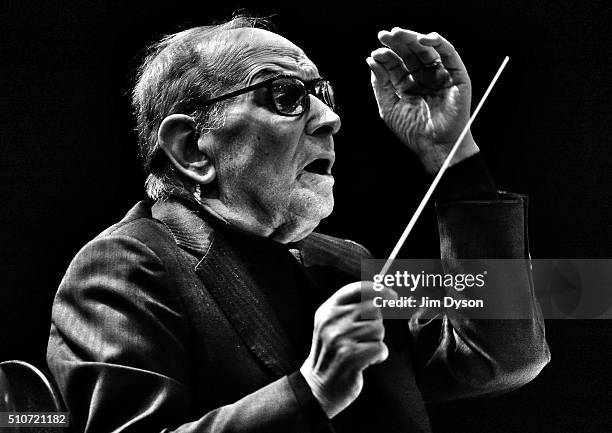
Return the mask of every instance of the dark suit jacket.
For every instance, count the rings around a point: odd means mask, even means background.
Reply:
[[[297,358],[263,294],[247,271],[225,232],[182,200],[171,199],[154,203],[140,202],[117,224],[106,230],[83,248],[73,260],[61,284],[54,303],[47,359],[78,430],[90,432],[308,432],[329,430],[359,432],[426,432],[430,429],[423,401],[489,394],[515,388],[534,378],[549,359],[542,320],[534,299],[528,261],[516,267],[512,280],[490,282],[508,288],[509,302],[516,302],[534,318],[520,321],[465,320],[459,315],[444,315],[435,320],[390,321],[386,326],[390,357],[386,362],[365,370],[363,394],[329,425],[297,370],[303,361]],[[517,195],[494,201],[449,203],[438,207],[442,259],[448,262],[468,258],[527,258],[525,202]],[[315,279],[325,298],[339,288],[339,281],[360,280],[360,260],[369,255],[366,249],[352,242],[314,233],[301,244],[301,267]]]

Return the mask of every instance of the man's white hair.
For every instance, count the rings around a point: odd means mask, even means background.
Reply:
[[[239,84],[241,52],[239,45],[226,43],[229,30],[244,28],[263,27],[267,22],[261,19],[241,15],[221,24],[192,28],[167,36],[149,47],[147,54],[137,72],[136,81],[132,94],[132,104],[136,119],[136,129],[138,133],[140,154],[146,178],[145,185],[146,194],[153,200],[163,197],[182,184],[166,156],[157,143],[157,136],[159,127],[164,118],[171,114],[180,113],[192,116],[196,122],[197,133],[204,133],[208,130],[220,127],[224,119],[224,103],[215,104],[209,107],[202,108],[201,103]]]

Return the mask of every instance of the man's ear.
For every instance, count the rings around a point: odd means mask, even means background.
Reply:
[[[198,146],[198,139],[199,135],[196,130],[195,120],[191,117],[183,114],[173,114],[166,117],[162,122],[158,131],[158,143],[177,170],[189,179],[199,184],[207,184],[212,182],[216,176],[216,171],[211,159],[208,155],[200,150]]]

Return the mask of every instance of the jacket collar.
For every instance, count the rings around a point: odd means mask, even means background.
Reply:
[[[196,204],[181,198],[170,197],[158,200],[153,205],[151,209],[152,217],[161,222],[171,233],[177,245],[192,252],[197,256],[201,256],[205,255],[209,248],[214,234],[214,228],[204,220],[199,209],[196,208]]]
[[[152,207],[152,216],[166,226],[179,246],[195,254],[199,261],[195,270],[207,289],[217,302],[232,325],[250,350],[279,377],[289,374],[296,370],[299,366],[296,354],[267,300],[254,281],[243,264],[235,245],[232,241],[233,236],[223,224],[214,220],[200,209],[198,204],[182,198],[169,198],[162,201],[157,201]],[[281,244],[276,246],[280,248],[284,248]]]

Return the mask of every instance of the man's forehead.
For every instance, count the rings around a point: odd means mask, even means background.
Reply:
[[[247,80],[252,82],[255,78],[261,79],[280,74],[291,74],[307,80],[319,77],[318,69],[314,64],[299,47],[287,39],[275,33],[263,29],[253,28],[230,29],[232,40],[241,47],[244,65],[247,70]]]

